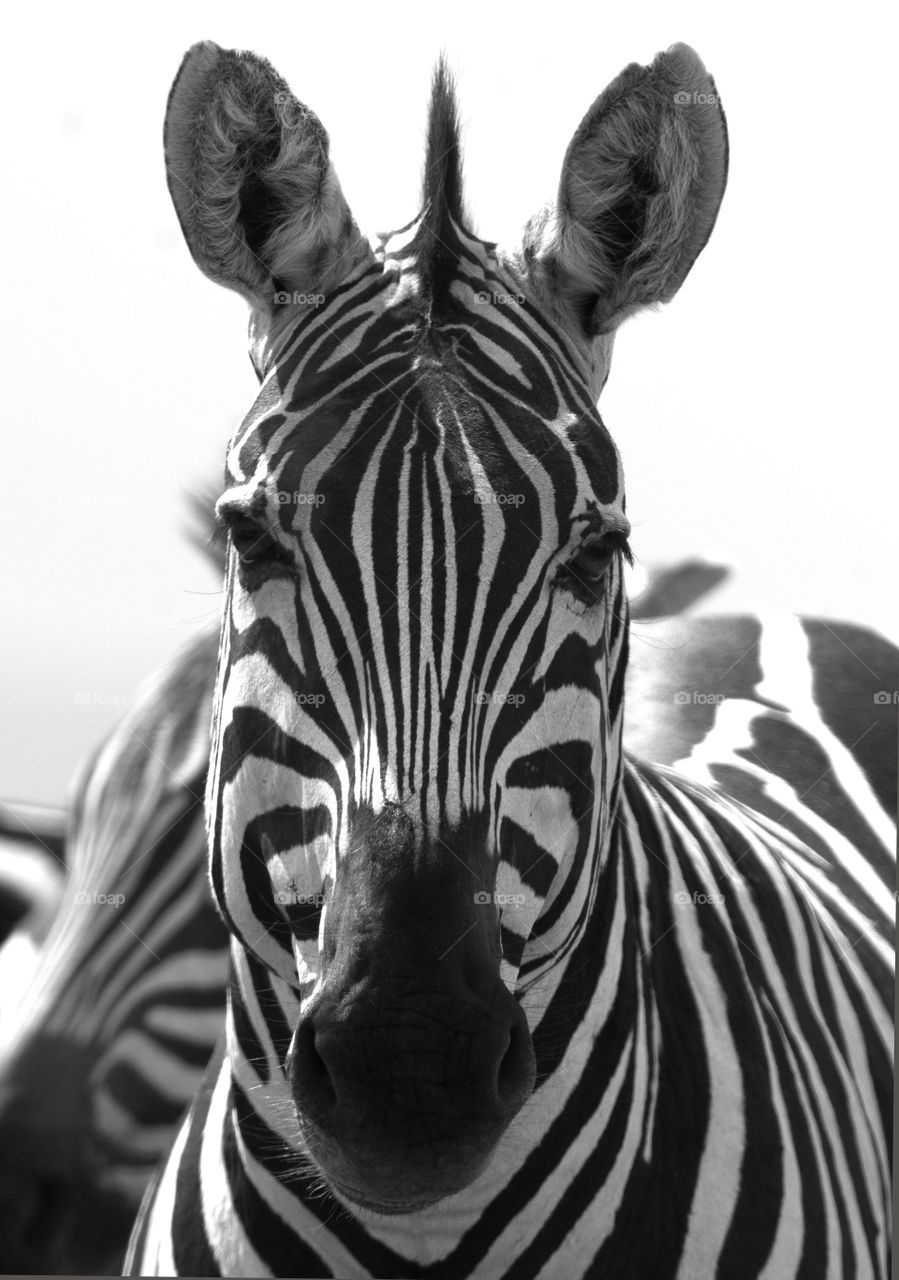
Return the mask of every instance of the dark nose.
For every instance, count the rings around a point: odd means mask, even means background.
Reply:
[[[384,1188],[402,1204],[432,1202],[468,1184],[480,1171],[506,1127],[530,1095],[534,1080],[534,1052],[524,1016],[513,997],[498,980],[488,1001],[452,991],[377,993],[353,1002],[323,1001],[299,1022],[289,1065],[291,1087],[311,1153],[337,1188],[389,1211]]]

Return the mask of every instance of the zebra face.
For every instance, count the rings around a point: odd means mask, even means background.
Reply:
[[[512,317],[483,308],[472,322],[473,296],[512,282],[511,270],[482,245],[466,239],[469,272],[453,279],[439,328],[417,292],[418,258],[383,255],[322,309],[295,323],[258,401],[228,449],[228,485],[217,506],[232,539],[226,667],[221,696],[223,758],[216,788],[215,862],[230,867],[249,857],[261,870],[250,902],[243,875],[232,905],[225,876],[219,896],[247,946],[263,921],[271,940],[262,958],[286,980],[296,979],[293,953],[275,926],[287,921],[305,946],[299,973],[310,982],[319,976],[321,905],[364,821],[389,803],[403,810],[429,865],[448,857],[471,865],[468,892],[495,895],[504,932],[504,978],[513,988],[524,947],[560,867],[594,836],[604,810],[594,779],[617,766],[617,711],[609,701],[623,636],[620,562],[627,532],[619,459],[569,354],[525,301]],[[350,351],[324,354],[350,311],[356,339]]]
[[[595,409],[617,324],[634,309],[673,296],[710,232],[724,184],[724,121],[696,55],[678,46],[646,69],[630,67],[591,108],[566,155],[557,204],[528,224],[520,248],[504,253],[469,232],[462,205],[458,133],[452,90],[441,66],[431,104],[423,215],[373,250],[358,233],[328,162],[326,133],[266,63],[204,45],[188,54],[172,92],[166,135],[170,187],[190,248],[202,269],[252,302],[251,353],[263,384],[258,400],[230,444],[218,512],[231,543],[207,800],[213,891],[235,940],[230,1049],[252,1072],[260,1044],[294,1109],[293,1135],[334,1189],[355,1203],[395,1214],[446,1197],[477,1177],[533,1088],[536,1071],[527,995],[562,963],[606,844],[619,769],[626,626],[621,570],[628,530],[619,457]],[[692,117],[678,109],[686,85],[701,101]],[[264,1015],[274,989],[284,1018]]]
[[[424,1193],[418,1170],[410,1183],[409,1156],[426,1113],[433,1127],[429,1180],[450,1150],[441,1194],[469,1179],[532,1087],[535,1066],[524,1014],[512,995],[522,963],[543,964],[550,950],[545,936],[527,942],[561,869],[584,859],[608,813],[595,781],[617,770],[624,629],[620,564],[627,528],[618,455],[577,377],[574,361],[524,304],[514,319],[488,312],[472,325],[470,297],[488,282],[461,278],[445,330],[436,331],[395,260],[385,256],[319,312],[296,322],[255,408],[232,441],[219,512],[232,532],[222,696],[221,759],[213,787],[213,882],[236,936],[304,998],[290,1063],[290,1081],[311,1149],[337,1186],[368,1189],[385,1173],[414,1200]],[[318,371],[322,350],[350,306],[362,334],[348,357],[332,356],[324,380]],[[332,1135],[330,1092],[339,1088],[342,1129],[334,1154],[320,1149]],[[420,1079],[414,1108],[389,1106],[398,1081]],[[460,1040],[468,1045],[451,1088],[436,1088]],[[362,1052],[367,1064],[361,1089],[351,1068]],[[508,281],[510,271],[494,259],[490,275]],[[434,1036],[437,1007],[448,1030]]]

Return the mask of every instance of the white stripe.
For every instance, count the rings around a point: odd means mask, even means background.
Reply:
[[[126,1258],[125,1274],[136,1274],[142,1276],[172,1276],[176,1274],[171,1230],[175,1205],[178,1173],[189,1130],[189,1116],[182,1124],[167,1160],[163,1174],[152,1201],[145,1237],[145,1248],[139,1258]]]
[[[202,1214],[207,1237],[214,1247],[213,1252],[219,1262],[227,1268],[226,1274],[259,1277],[271,1275],[246,1238],[232,1200],[224,1163],[222,1145],[226,1124],[232,1123],[229,1112],[230,1068],[226,1055],[213,1091],[203,1132],[199,1166]]]

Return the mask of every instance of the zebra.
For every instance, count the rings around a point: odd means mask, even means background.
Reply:
[[[0,1027],[0,1268],[13,1273],[120,1274],[128,1236],[142,1195],[202,1075],[223,1021],[227,972],[227,934],[210,898],[206,876],[203,796],[209,752],[209,727],[217,641],[213,634],[202,633],[171,661],[170,667],[147,682],[132,708],[75,779],[67,839],[68,874],[60,905],[17,1002],[9,998]]]
[[[887,848],[873,864],[847,841],[802,838],[786,793],[780,820],[670,770],[624,755],[621,744],[628,629],[621,566],[630,549],[619,456],[593,405],[607,377],[614,330],[631,312],[674,295],[711,232],[726,181],[726,130],[713,80],[685,45],[626,69],[594,103],[568,147],[555,206],[528,223],[520,250],[506,253],[472,235],[463,209],[454,95],[440,64],[432,88],[422,215],[372,250],[359,234],[329,163],[324,128],[264,60],[202,44],[188,52],[170,95],[165,138],[170,189],[189,248],[204,273],[250,300],[250,349],[263,389],[229,446],[219,513],[231,539],[206,800],[212,889],[232,937],[227,1027],[184,1125],[142,1208],[125,1265],[130,1274],[276,1274],[321,1276],[886,1275],[889,1159],[892,868]]]
[[[217,625],[186,646],[147,682],[135,706],[88,763],[73,786],[74,819],[69,837],[75,869],[71,884],[54,883],[0,954],[0,987],[6,1002],[0,1009],[0,1270],[27,1273],[120,1274],[131,1226],[155,1164],[171,1143],[224,1023],[227,933],[204,892],[206,840],[200,816],[217,651]],[[721,567],[690,561],[653,572],[631,612],[641,617],[684,607],[727,572]],[[67,815],[63,809],[6,804],[4,824],[20,846],[26,834],[62,862]],[[187,885],[197,913],[196,928],[173,928],[153,914],[168,912],[177,885]],[[637,662],[628,675],[647,685],[645,697],[660,697],[659,647],[647,643],[644,669]],[[135,976],[150,999],[132,1000],[133,983],[121,983],[121,965],[129,945],[134,947]],[[68,902],[49,940],[37,953],[65,888]],[[702,637],[690,627],[677,641],[690,653]],[[53,1088],[54,1107],[48,1116],[48,1070],[65,1080]],[[23,959],[33,971],[22,986]],[[226,561],[212,548],[222,574]],[[62,1141],[49,1140],[55,1124]],[[86,1007],[100,1011],[86,1021]]]
[[[168,147],[174,202],[199,265],[255,302],[250,341],[263,392],[232,446],[222,512],[231,546],[208,787],[212,885],[232,937],[227,1035],[142,1213],[127,1266],[132,1272],[411,1275],[765,1274],[884,1274],[889,954],[883,870],[667,770],[626,756],[620,748],[628,628],[620,572],[628,537],[618,457],[592,404],[607,375],[613,329],[631,310],[673,296],[709,235],[724,186],[727,144],[715,88],[693,52],[677,45],[647,68],[629,67],[592,108],[567,153],[558,208],[530,224],[520,256],[503,257],[467,230],[461,202],[455,117],[447,75],[439,70],[432,96],[424,215],[370,254],[359,239],[328,164],[323,129],[262,61],[201,46],[189,53],[170,100]],[[376,1075],[373,1101],[348,1058],[343,1024],[355,1025],[354,1056]],[[467,538],[435,540],[440,521],[465,512]],[[421,1007],[399,988],[404,977],[425,986]],[[379,477],[392,478],[404,497],[387,505]],[[448,616],[462,659],[432,621]],[[429,465],[444,485],[412,489]],[[382,433],[359,452],[380,408]],[[525,493],[524,507],[482,500]],[[839,873],[840,897],[828,892],[827,867]],[[446,707],[456,688],[459,724]],[[449,761],[433,747],[452,739]]]
[[[162,1007],[119,1014],[119,934],[106,929],[108,912],[84,910],[64,917],[69,938],[57,936],[44,951],[34,987],[23,994],[24,1023],[14,1023],[15,1040],[0,1063],[0,1269],[25,1273],[119,1274],[132,1221],[152,1171],[155,1156],[175,1138],[181,1112],[190,1102],[224,1019],[225,992],[198,966],[190,929],[156,953],[168,980],[153,987]],[[654,612],[686,604],[699,580],[717,581],[722,572],[689,562],[656,572],[631,609],[631,617],[652,617],[638,627],[627,671],[625,743],[649,757],[694,772],[713,755],[715,764],[705,775],[712,785],[733,784],[734,770],[754,771],[765,741],[764,767],[773,777],[788,776],[800,723],[760,693],[782,665],[787,621],[725,615],[659,619]],[[136,893],[165,910],[168,896],[152,892],[181,861],[180,881],[205,862],[205,838],[197,813],[203,778],[195,765],[184,774],[183,759],[201,760],[208,747],[208,725],[216,665],[217,636],[211,631],[181,650],[161,674],[148,681],[137,706],[83,772],[75,789],[77,895],[95,899],[117,897],[136,857],[144,869]],[[860,736],[867,754],[862,764],[887,813],[896,811],[894,715],[877,693],[899,666],[899,651],[872,633],[842,623],[792,619],[792,632],[807,640],[807,678],[777,692],[785,700],[807,684],[822,725],[829,724],[848,749]],[[184,1053],[176,1037],[130,1058],[130,1068],[140,1072],[141,1088],[118,1096],[114,1112],[106,1105],[112,1040],[165,1027],[173,990],[191,1011],[191,1035]],[[73,1167],[68,1142],[46,1142],[47,1061],[63,1066],[54,1090],[60,1114],[79,1114],[83,1159]],[[849,796],[854,790],[852,769],[842,785],[823,793],[838,817],[852,812]],[[103,1008],[103,1016],[79,1030],[78,1011],[89,1001]],[[880,713],[876,724],[854,725],[851,712],[866,705]],[[151,798],[124,827],[121,815],[143,794]],[[836,776],[845,775],[845,754],[836,749],[830,756]],[[200,902],[201,931],[217,921]],[[41,1018],[52,1007],[53,1036],[46,1035]],[[847,673],[838,659],[850,652],[859,656]],[[174,838],[159,840],[161,811]],[[160,932],[151,919],[140,925],[141,936]],[[226,931],[220,925],[221,968],[225,969]],[[152,962],[152,954],[134,943],[142,962]],[[820,789],[808,788],[807,805],[815,804]],[[116,952],[105,964],[101,949],[111,944]],[[827,737],[819,726],[809,747]]]
[[[66,827],[74,871],[71,882],[41,886],[33,874],[25,887],[42,899],[0,953],[0,987],[8,1004],[0,1008],[0,1270],[25,1273],[120,1274],[130,1229],[155,1165],[171,1143],[224,1023],[228,934],[204,892],[206,842],[201,813],[218,640],[218,627],[200,633],[147,682],[133,707],[73,783],[73,819],[59,808],[5,804],[4,827],[20,846],[26,836],[62,864]],[[689,561],[652,572],[631,613],[642,618],[682,609],[726,575],[724,567]],[[225,560],[214,538],[205,537],[208,516],[200,500],[193,504],[205,535],[191,535],[224,574]],[[194,907],[196,926],[164,918],[183,885]],[[648,664],[639,677],[657,697],[660,677],[654,650],[647,647]],[[44,938],[64,890],[68,897],[49,940],[32,955]],[[130,946],[131,981],[121,983],[122,963]],[[55,1083],[48,1108],[48,1071],[66,1083]],[[34,971],[22,987],[23,957]]]
[[[57,935],[43,953],[34,988],[24,992],[22,1021],[12,1023],[16,1041],[0,1058],[0,1269],[24,1273],[119,1274],[132,1221],[156,1159],[174,1138],[224,1021],[225,990],[209,980],[210,953],[199,968],[190,930],[183,929],[172,947],[154,949],[169,979],[153,988],[161,1007],[119,1012],[119,937],[102,910],[83,910],[64,917],[68,938]],[[851,840],[859,837],[851,797],[861,794],[854,778],[860,765],[887,815],[896,810],[895,716],[890,702],[877,696],[899,668],[899,650],[873,633],[841,622],[716,615],[652,620],[637,626],[626,676],[625,746],[733,793],[738,776],[790,780],[800,738],[815,781],[828,772],[828,787],[803,785],[806,825],[825,819]],[[168,897],[152,890],[170,874],[175,859],[186,866],[176,877],[186,881],[205,861],[205,836],[196,815],[204,777],[196,765],[185,774],[181,760],[204,758],[215,673],[217,636],[210,631],[182,650],[146,687],[135,709],[85,769],[75,790],[77,895],[95,899],[117,897],[137,856],[145,869],[136,893],[164,910]],[[172,1035],[149,1051],[130,1055],[130,1069],[141,1075],[141,1088],[119,1094],[114,1111],[106,1105],[112,1042],[166,1027],[173,991],[191,1012],[190,1037],[184,1048]],[[690,562],[656,573],[630,613],[685,603],[698,577],[720,578]],[[53,1088],[60,1114],[78,1115],[83,1159],[72,1165],[69,1142],[47,1142],[47,1060],[64,1068]],[[798,644],[805,655],[805,677],[798,680],[794,662],[784,688],[771,689]],[[806,687],[818,721],[810,735],[797,693]],[[102,1007],[102,1017],[79,1029],[79,1013],[89,1001]],[[217,917],[200,901],[200,931],[216,927]],[[62,819],[48,810],[40,823],[45,839]],[[121,817],[144,794],[151,800],[137,809],[138,823]],[[830,737],[832,743],[824,769],[814,755]],[[221,971],[225,970],[226,930],[220,925]],[[97,954],[110,943],[116,951],[107,965]],[[142,936],[160,932],[152,920],[139,926]],[[174,838],[160,840],[162,814]],[[142,962],[152,962],[152,954],[134,943]],[[52,1008],[52,1037],[41,1023]],[[856,720],[868,706],[877,720]]]

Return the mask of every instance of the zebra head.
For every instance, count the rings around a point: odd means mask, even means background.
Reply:
[[[617,450],[593,405],[607,377],[615,328],[633,311],[673,297],[709,236],[726,183],[726,133],[713,82],[692,50],[678,44],[647,67],[631,65],[596,99],[567,148],[556,201],[528,223],[518,247],[507,252],[474,236],[463,208],[457,115],[449,75],[438,65],[431,98],[422,215],[373,246],[359,233],[332,168],[325,129],[264,59],[203,44],[188,52],[170,96],[165,132],[169,186],[190,251],[204,273],[250,301],[250,349],[262,390],[229,445],[218,517],[231,536],[207,804],[213,892],[234,938],[228,1049],[247,1107],[348,1201],[392,1214],[456,1193],[477,1177],[536,1084],[533,1034],[546,1000],[539,997],[587,926],[616,805],[627,631],[621,560],[628,556],[623,478]]]

